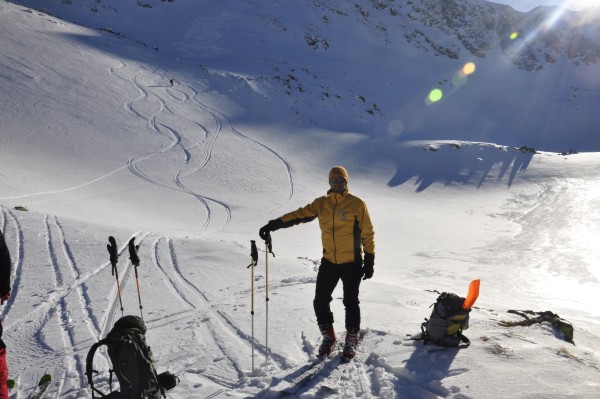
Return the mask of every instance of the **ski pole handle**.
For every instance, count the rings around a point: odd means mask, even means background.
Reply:
[[[111,265],[112,265],[112,274],[114,277],[116,269],[116,264],[118,261],[118,257],[119,257],[115,238],[113,236],[109,236],[108,241],[109,239],[109,244],[107,244],[107,248],[109,253]]]
[[[258,260],[258,252],[255,240],[251,240],[251,258],[255,266],[257,264]]]
[[[251,240],[251,263],[246,267],[248,268],[256,266],[258,262],[258,251],[256,246],[256,242],[255,240]]]
[[[134,237],[132,238],[131,238],[128,244],[130,256],[131,261],[134,266],[139,266],[140,264],[140,260],[137,254],[137,250],[139,249],[139,245],[135,245],[134,240],[135,242],[135,237]]]
[[[108,241],[109,239],[109,244],[107,244],[107,248],[110,256],[111,270],[111,274],[116,277],[117,292],[119,300],[120,305],[120,309],[123,317],[123,311],[124,311],[123,307],[121,291],[120,283],[119,279],[117,266],[119,254],[118,253],[116,241],[113,236],[109,236]]]

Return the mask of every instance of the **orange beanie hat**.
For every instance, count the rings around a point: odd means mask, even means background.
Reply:
[[[346,183],[350,182],[349,181],[349,178],[347,170],[342,166],[335,166],[330,170],[329,175],[329,179],[333,178],[334,177],[341,177],[345,179]]]

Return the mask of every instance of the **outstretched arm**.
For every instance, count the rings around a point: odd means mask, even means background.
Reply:
[[[286,214],[276,219],[269,221],[267,225],[263,226],[259,231],[260,237],[265,240],[269,236],[270,232],[289,227],[302,223],[310,222],[318,216],[313,202],[304,207],[292,212]]]

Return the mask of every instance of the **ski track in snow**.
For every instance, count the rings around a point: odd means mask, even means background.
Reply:
[[[4,327],[20,333],[10,335],[23,348],[27,348],[26,353],[30,353],[34,359],[39,358],[40,362],[34,362],[31,366],[43,364],[53,360],[57,361],[52,367],[52,374],[56,377],[48,391],[61,397],[68,380],[75,389],[82,389],[85,380],[83,361],[79,352],[84,349],[80,345],[89,343],[94,337],[94,317],[89,312],[90,301],[83,287],[86,281],[98,272],[101,268],[90,275],[82,277],[70,250],[62,228],[56,217],[46,215],[43,220],[43,232],[48,262],[52,271],[52,289],[45,301],[26,316]],[[10,211],[3,209],[3,224],[5,230],[9,214],[15,226],[18,248],[15,262],[16,266],[13,272],[13,301],[18,295],[23,270],[24,234],[17,219]],[[67,297],[74,290],[78,292],[80,309],[88,328],[89,337],[85,339],[78,339],[78,333],[72,322],[72,313],[76,311],[72,301],[67,301]],[[63,349],[58,351],[47,340],[55,329],[54,325],[49,323],[55,316]],[[15,397],[19,397],[28,390],[19,386]],[[5,306],[3,317],[9,313],[10,307]],[[63,261],[60,256],[60,251],[56,248],[62,248]],[[63,375],[56,379],[57,373]]]
[[[158,238],[153,242],[152,249],[152,262],[155,267],[160,273],[162,278],[166,283],[169,288],[182,304],[186,305],[189,308],[195,310],[196,308],[192,301],[188,299],[186,293],[184,292],[167,272],[159,260],[158,250],[159,242],[165,238]]]
[[[82,386],[84,379],[83,371],[85,368],[78,353],[75,352],[76,345],[75,330],[70,317],[67,303],[64,296],[58,300],[58,308],[56,314],[60,330],[66,356],[63,357],[63,363],[66,368],[66,372],[70,374],[74,371],[78,372],[78,379],[75,386]],[[44,224],[46,232],[47,247],[49,259],[53,271],[55,287],[58,289],[64,286],[65,280],[57,256],[53,240],[52,230],[49,221],[49,217],[47,214],[44,219]],[[58,387],[60,396],[63,383],[61,382]]]
[[[43,365],[50,361],[58,361],[62,360],[65,377],[57,380],[57,392],[62,392],[67,377],[75,380],[76,388],[83,388],[84,376],[83,362],[78,352],[87,349],[95,339],[94,332],[97,328],[96,318],[90,313],[89,303],[91,302],[85,293],[83,285],[106,267],[106,263],[87,275],[81,276],[74,261],[60,223],[54,217],[53,229],[58,231],[59,239],[55,238],[49,217],[43,219],[43,228],[48,261],[52,271],[54,289],[49,292],[47,298],[25,316],[5,326],[5,330],[12,331],[11,337],[17,343],[20,348],[26,349],[25,353],[38,361],[28,362],[29,366]],[[16,241],[19,248],[15,262],[16,275],[13,281],[13,301],[18,295],[23,269],[23,260],[24,235],[17,218],[9,212],[3,209],[2,215],[5,221],[9,218],[5,215],[10,215],[16,227],[17,237]],[[78,334],[71,322],[72,302],[68,302],[65,298],[74,290],[78,291],[80,297],[78,302],[81,308],[90,338],[77,338]],[[63,345],[63,350],[57,350],[47,343],[44,330],[52,327],[48,323],[56,315]],[[65,261],[60,262],[57,247],[62,247]],[[70,270],[72,282],[67,282],[67,275],[64,271],[65,267]],[[3,311],[5,315],[9,313],[10,308],[6,305]],[[17,396],[22,392],[20,386]],[[12,356],[18,356],[13,351]],[[59,240],[59,245],[54,244]]]
[[[294,185],[290,164],[279,154],[274,150],[266,145],[243,134],[235,128],[231,120],[223,113],[209,106],[198,99],[199,93],[191,84],[186,82],[183,86],[193,94],[188,94],[183,91],[167,87],[162,88],[163,97],[148,90],[143,84],[139,83],[136,74],[142,73],[143,68],[129,72],[129,77],[123,77],[117,71],[125,71],[129,69],[129,65],[120,60],[116,59],[119,65],[115,67],[108,67],[108,73],[112,76],[135,88],[138,94],[135,98],[125,102],[123,106],[127,112],[138,118],[146,120],[150,131],[161,135],[169,140],[168,145],[158,151],[130,157],[125,165],[115,169],[103,175],[80,184],[62,189],[5,197],[1,199],[20,199],[46,195],[60,194],[82,188],[94,184],[123,170],[127,169],[135,176],[147,182],[167,189],[187,193],[199,201],[206,213],[206,219],[199,229],[200,232],[205,232],[213,220],[211,204],[216,204],[225,211],[225,218],[220,227],[226,227],[231,220],[232,216],[231,206],[224,201],[197,193],[185,184],[184,179],[197,173],[209,164],[212,158],[214,146],[223,130],[224,120],[228,127],[227,131],[261,148],[270,155],[274,156],[283,164],[288,182],[288,191],[283,199],[271,209],[277,209],[289,201],[294,193]],[[140,167],[144,162],[174,150],[181,151],[183,160],[179,168],[172,177],[173,185],[163,181],[159,181],[143,173]],[[168,105],[168,100],[174,100],[180,104],[191,103],[195,104],[194,108],[208,114],[214,122],[214,129],[209,129],[201,124],[174,113]],[[188,141],[184,133],[179,132],[177,128],[157,119],[166,114],[179,118],[195,125],[203,134],[202,139],[187,145],[183,143]],[[149,115],[144,115],[141,104],[153,100],[155,111]],[[195,157],[193,149],[205,147],[197,165],[188,170]],[[154,71],[149,71],[161,79],[165,79],[164,75]],[[181,94],[183,99],[173,95],[171,91]]]
[[[100,327],[96,318],[93,314],[92,308],[93,310],[92,302],[89,295],[86,283],[83,283],[75,287],[78,295],[82,313],[89,331],[91,338],[96,338],[100,333]],[[56,216],[53,217],[54,224],[60,236],[60,241],[62,245],[63,253],[65,259],[69,267],[69,271],[74,282],[81,278],[81,272],[72,253],[63,229]]]
[[[223,118],[227,123],[231,131],[235,134],[259,146],[279,159],[284,166],[288,179],[288,192],[286,197],[279,203],[274,206],[273,209],[277,209],[286,203],[290,201],[294,193],[294,187],[290,164],[279,154],[274,150],[266,145],[243,134],[236,129],[230,119],[224,114],[219,111],[212,108],[197,99],[199,92],[190,85],[187,87],[193,92],[192,99],[199,105],[206,110],[222,125],[220,118]]]
[[[378,380],[371,382],[368,375],[372,372],[371,355],[376,349],[385,333],[369,330],[365,330],[361,335],[361,339],[357,356],[345,369],[336,391],[344,397],[396,397],[394,396],[379,396],[375,389]],[[329,393],[320,389],[321,385],[336,368],[340,362],[339,355],[334,355],[322,369],[296,392],[288,396],[293,397],[327,397]],[[302,364],[299,366],[291,367],[286,369],[271,380],[271,385],[260,392],[256,393],[254,397],[267,399],[273,397],[273,393],[269,390],[273,385],[278,383],[283,378],[306,365]],[[311,351],[314,356],[315,347],[303,337],[304,345],[306,351]],[[344,342],[344,337],[340,335],[338,338],[340,344]]]
[[[249,342],[251,338],[224,313],[217,308],[208,298],[205,293],[187,278],[183,274],[178,263],[174,246],[172,240],[165,238],[168,253],[168,257],[171,261],[171,267],[174,278],[169,277],[169,282],[173,284],[174,289],[179,293],[186,291],[190,292],[195,299],[187,298],[186,302],[190,303],[200,314],[205,319],[214,342],[235,369],[238,375],[238,379],[242,379],[244,375],[242,368],[235,360],[233,353],[237,354],[241,352],[240,347],[242,345],[249,354],[250,348]],[[234,348],[227,347],[225,342],[218,336],[225,331],[229,331],[229,335],[237,338],[238,345]],[[279,369],[285,360],[281,357],[275,355],[274,359],[278,364]],[[256,347],[266,355],[267,351],[265,346],[255,342]],[[239,380],[234,382],[228,380],[227,384],[230,388],[238,384]],[[222,384],[223,381],[214,381]]]
[[[132,76],[128,79],[119,76],[113,68],[109,68],[109,72],[116,77],[134,86],[139,93],[138,97],[125,103],[124,108],[133,115],[146,120],[151,131],[162,135],[170,140],[170,144],[159,151],[134,158],[130,158],[128,162],[128,168],[136,176],[148,182],[165,188],[187,193],[200,202],[206,213],[206,220],[198,230],[202,232],[206,231],[211,221],[212,212],[209,202],[213,202],[225,209],[226,217],[222,227],[226,226],[231,219],[231,208],[225,202],[199,194],[190,189],[183,181],[184,177],[189,176],[197,172],[209,162],[212,155],[212,151],[221,129],[221,125],[217,123],[215,130],[212,134],[202,124],[182,118],[194,124],[203,134],[202,139],[188,146],[184,145],[185,136],[174,127],[156,120],[163,114],[170,114],[176,116],[167,104],[166,98],[162,98],[156,94],[147,90],[142,84],[138,82],[137,76]],[[144,174],[137,165],[150,158],[169,152],[176,148],[183,154],[182,164],[172,179],[176,187],[156,180]],[[184,171],[192,159],[193,155],[191,150],[201,145],[207,141],[207,150],[199,165],[190,171]],[[141,111],[136,110],[135,104],[145,100],[149,101],[151,98],[156,99],[159,105],[158,110],[148,117],[144,116]],[[177,91],[183,95],[183,100],[171,95],[169,96],[180,103],[186,102],[190,98],[185,93]],[[119,69],[123,69],[128,65],[120,61]],[[167,88],[162,89],[163,94],[168,92]],[[159,74],[160,79],[165,79],[163,75]]]

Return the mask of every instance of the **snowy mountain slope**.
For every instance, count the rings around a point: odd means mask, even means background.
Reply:
[[[267,209],[290,198],[292,183],[288,165],[273,151],[235,129],[225,115],[215,108],[215,103],[223,110],[230,109],[216,96],[214,103],[202,83],[185,81],[186,77],[177,78],[178,86],[171,88],[164,71],[137,64],[126,58],[114,57],[90,47],[82,47],[68,38],[76,36],[106,43],[116,43],[117,52],[121,42],[109,36],[94,37],[97,33],[58,22],[41,14],[35,15],[16,9],[12,14],[16,18],[3,26],[5,37],[19,37],[13,49],[36,48],[19,54],[5,54],[5,61],[9,63],[5,101],[6,133],[3,137],[3,156],[9,163],[18,162],[26,153],[28,158],[39,159],[29,176],[17,174],[3,176],[3,194],[9,191],[11,200],[43,204],[50,200],[66,214],[76,216],[83,212],[90,215],[97,206],[113,208],[116,216],[110,223],[143,218],[138,206],[161,191],[170,199],[180,196],[188,198],[178,204],[180,210],[199,220],[192,231],[202,231],[209,227],[219,228],[227,224],[238,205],[229,192],[247,192],[246,200],[259,196]],[[32,18],[42,32],[67,39],[58,43],[54,40],[40,41],[36,32],[29,32],[21,21]],[[279,192],[254,190],[264,185],[256,179],[281,185]],[[258,157],[262,163],[251,176],[245,173],[247,164]],[[171,207],[168,201],[151,205],[157,213],[164,213]],[[229,172],[224,181],[221,168],[212,166],[225,160]],[[123,52],[146,50],[126,41]],[[51,183],[38,170],[51,170],[56,177]],[[57,56],[70,61],[64,66],[47,60]],[[113,202],[114,195],[128,198],[125,205]],[[151,229],[160,227],[150,219],[143,224]],[[149,164],[161,171],[160,176],[148,168]],[[182,230],[181,224],[166,229]],[[103,215],[95,222],[107,222]],[[18,70],[20,65],[28,65],[24,71]]]
[[[342,131],[356,131],[379,135],[394,134],[408,140],[452,137],[456,139],[498,142],[518,146],[525,145],[550,151],[566,151],[561,146],[563,138],[571,148],[600,148],[594,132],[600,122],[593,111],[600,97],[597,76],[599,67],[598,16],[590,12],[573,12],[557,8],[539,7],[528,13],[516,12],[510,7],[478,0],[347,1],[273,2],[232,1],[124,2],[111,0],[71,2],[44,0],[20,3],[45,9],[65,19],[98,29],[107,29],[181,61],[199,64],[203,71],[244,84],[246,90],[237,88],[237,96],[249,91],[255,92],[252,111],[238,116],[238,120],[254,122],[257,114],[293,119],[296,123]],[[438,103],[426,104],[425,100],[432,89],[441,89],[445,97]],[[472,76],[463,76],[460,71],[467,62],[475,62],[476,70]],[[545,137],[530,132],[540,126],[550,134]],[[131,16],[141,23],[130,24]]]
[[[108,235],[116,236],[121,254],[119,265],[126,314],[139,314],[134,273],[124,244],[133,236],[140,245],[140,279],[143,312],[159,371],[177,372],[182,381],[169,398],[239,397],[275,397],[269,388],[314,356],[319,340],[311,305],[320,250],[316,223],[275,232],[275,258],[269,258],[269,337],[267,349],[265,304],[266,272],[262,250],[255,280],[256,376],[251,370],[249,240],[257,238],[257,229],[272,218],[303,205],[326,190],[326,173],[333,164],[343,163],[350,169],[350,190],[367,201],[377,231],[376,277],[360,286],[365,338],[359,357],[344,376],[336,393],[318,390],[326,371],[298,392],[297,397],[384,397],[397,398],[594,397],[597,392],[599,316],[594,300],[598,287],[598,172],[600,165],[597,152],[568,155],[520,152],[498,136],[495,144],[461,141],[441,128],[438,140],[402,141],[396,136],[301,128],[289,121],[294,111],[269,119],[270,112],[259,113],[261,86],[247,92],[247,80],[234,79],[235,70],[224,68],[218,74],[173,59],[133,41],[88,29],[10,3],[0,3],[3,126],[0,149],[0,228],[5,232],[14,262],[12,299],[1,309],[11,373],[19,382],[11,398],[26,398],[41,374],[50,370],[54,378],[48,397],[90,398],[82,367],[88,349],[121,315],[106,248]],[[467,333],[473,342],[469,349],[428,352],[419,344],[404,339],[417,331],[436,295],[428,289],[465,294],[470,279],[482,278],[482,290]],[[497,322],[522,320],[506,310],[555,311],[575,326],[575,346],[560,339],[548,324],[508,328]],[[570,140],[538,127],[530,133],[554,140],[561,149],[570,148]],[[343,309],[339,287],[332,304],[338,332],[343,331]],[[99,353],[96,365],[105,372],[96,379],[107,390],[107,357]],[[16,205],[27,205],[29,212],[15,211]]]

